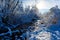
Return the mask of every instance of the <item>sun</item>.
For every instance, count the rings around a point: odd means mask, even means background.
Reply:
[[[37,5],[36,5],[38,9],[46,9],[47,7],[47,3],[44,1],[39,1],[41,2],[37,3]]]

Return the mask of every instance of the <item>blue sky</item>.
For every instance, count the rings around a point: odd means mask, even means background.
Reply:
[[[36,0],[36,4],[38,9],[40,9],[40,11],[44,11],[43,10],[44,9],[51,9],[49,8],[56,6],[57,4],[60,9],[60,0]],[[23,3],[25,7],[29,5],[32,6],[35,4],[35,0],[20,0],[24,2]],[[46,11],[48,10],[44,10]],[[42,9],[42,10],[41,10],[41,9]]]
[[[41,2],[41,1],[45,1],[43,2],[47,3],[47,9],[52,7],[56,5],[58,5],[60,9],[59,3],[60,5],[60,0],[36,0],[37,4]],[[25,5],[34,5],[35,0],[22,0]],[[43,4],[42,3],[42,5],[43,5]]]

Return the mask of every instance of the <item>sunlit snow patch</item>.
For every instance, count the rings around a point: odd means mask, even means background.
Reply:
[[[38,38],[40,40],[50,40],[51,38],[50,39],[51,36],[49,32],[43,31],[39,33],[40,34],[35,37]]]
[[[51,34],[50,33],[45,31],[42,31],[37,34],[31,34],[31,38],[30,36],[29,40],[51,40]]]

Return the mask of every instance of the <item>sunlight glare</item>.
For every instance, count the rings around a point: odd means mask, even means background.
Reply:
[[[37,3],[37,5],[36,5],[38,9],[46,9],[47,7],[47,3],[44,1],[40,1],[42,2]]]

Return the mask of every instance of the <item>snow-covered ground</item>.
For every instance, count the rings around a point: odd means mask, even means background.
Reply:
[[[40,20],[38,20],[35,25],[35,30],[31,32],[29,32],[27,33],[27,40],[60,40],[60,33],[59,30],[56,30],[56,31],[52,31],[53,29],[51,30],[44,26],[47,26],[44,23],[43,25],[39,22]],[[28,34],[30,34],[28,35]],[[30,36],[29,35],[30,35]]]

